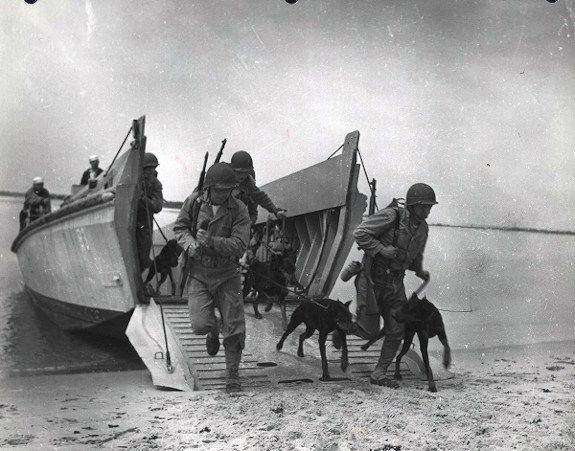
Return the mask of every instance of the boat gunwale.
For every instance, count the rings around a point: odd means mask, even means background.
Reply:
[[[23,242],[31,235],[41,230],[69,219],[74,216],[91,212],[93,209],[100,208],[109,203],[115,202],[116,196],[115,186],[91,195],[87,197],[65,206],[55,211],[36,220],[22,230],[15,238],[11,247],[11,251],[16,253]],[[111,193],[115,195],[112,196],[106,196]]]

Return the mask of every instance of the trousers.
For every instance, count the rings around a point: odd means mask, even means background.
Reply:
[[[225,347],[228,337],[237,336],[242,350],[245,345],[245,316],[241,282],[239,272],[224,278],[218,277],[218,269],[211,270],[207,268],[198,270],[196,266],[191,271],[188,283],[188,304],[192,330],[195,335],[205,335],[217,325],[216,313],[218,308],[222,321],[221,332]]]

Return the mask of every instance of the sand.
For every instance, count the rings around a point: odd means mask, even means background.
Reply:
[[[426,381],[407,380],[396,390],[369,385],[365,380],[336,383],[316,383],[229,395],[222,392],[179,392],[155,389],[147,371],[39,376],[12,376],[0,380],[2,395],[0,402],[0,449],[15,450],[60,449],[197,450],[419,450],[575,450],[575,347],[573,343],[554,344],[468,352],[454,351],[453,379],[437,381],[438,393],[428,393]]]

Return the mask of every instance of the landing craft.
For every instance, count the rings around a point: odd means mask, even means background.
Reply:
[[[167,283],[152,297],[146,295],[138,262],[135,234],[137,204],[143,180],[143,159],[146,147],[145,120],[143,116],[133,123],[111,166],[98,177],[95,185],[72,188],[73,192],[57,210],[33,222],[21,231],[13,242],[12,251],[16,253],[26,288],[36,305],[61,328],[68,331],[86,331],[111,336],[127,336],[150,371],[155,385],[183,390],[216,389],[223,387],[225,363],[222,356],[211,357],[206,354],[204,337],[192,336],[185,291],[181,296],[172,296]],[[356,189],[360,167],[357,163],[359,132],[353,131],[346,136],[339,154],[261,187],[278,205],[287,210],[287,216],[280,225],[269,220],[268,213],[260,210],[256,228],[269,244],[274,238],[289,244],[296,256],[296,279],[303,292],[292,294],[291,312],[304,294],[309,299],[329,297],[353,245],[352,231],[359,224],[366,209],[366,197]],[[254,319],[250,306],[245,310],[248,334],[241,370],[245,387],[269,386],[274,384],[312,382],[318,377],[319,359],[303,362],[286,353],[276,353],[275,342],[282,332],[280,316],[276,309],[266,313],[263,320]],[[377,348],[370,357],[356,349],[354,357],[350,358],[355,373],[369,374],[368,366],[377,358]],[[157,255],[167,240],[173,237],[172,226],[155,231],[154,248]],[[417,362],[408,355],[407,363],[411,371]],[[122,152],[125,143],[131,135],[130,147]],[[177,280],[180,275],[177,267],[174,272]]]

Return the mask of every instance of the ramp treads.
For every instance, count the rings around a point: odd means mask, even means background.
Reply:
[[[264,317],[260,321],[254,317],[252,304],[246,304],[246,343],[240,367],[240,378],[245,389],[267,389],[273,387],[320,383],[319,379],[322,374],[320,353],[316,333],[304,342],[304,358],[297,357],[297,350],[300,334],[304,332],[305,326],[301,325],[287,338],[281,351],[276,351],[276,345],[283,333],[281,314],[276,303],[270,312],[264,312],[261,305],[260,311]],[[183,355],[187,356],[189,365],[196,380],[195,390],[220,390],[225,388],[225,362],[223,344],[217,356],[208,356],[205,347],[205,336],[197,336],[192,333],[187,304],[182,302],[170,303],[164,299],[161,306],[166,321],[174,335]],[[347,337],[349,366],[345,374],[340,368],[340,358],[341,352],[333,347],[330,335],[326,344],[329,372],[332,377],[338,379],[337,383],[368,379],[380,354],[381,340],[365,352],[360,347],[365,341],[353,336]],[[416,379],[403,361],[400,369],[404,380]],[[297,305],[289,303],[287,307],[288,319]]]

